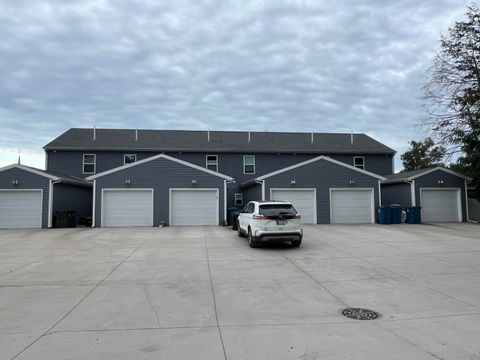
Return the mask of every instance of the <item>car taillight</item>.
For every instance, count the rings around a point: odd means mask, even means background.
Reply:
[[[295,214],[297,215],[294,215],[292,219],[301,219],[301,215],[299,214]]]
[[[269,219],[265,216],[261,214],[257,214],[259,215],[253,215],[253,219],[258,220],[267,220]]]

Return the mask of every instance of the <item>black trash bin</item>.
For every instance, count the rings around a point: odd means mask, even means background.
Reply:
[[[68,226],[68,212],[64,211],[57,211],[55,214],[55,227],[58,228],[67,228]]]
[[[70,228],[75,228],[78,222],[78,212],[76,211],[68,211],[67,214],[67,226]]]
[[[241,211],[237,210],[233,212],[232,213],[232,230],[238,230],[238,217]]]
[[[240,210],[236,207],[230,207],[228,208],[227,209],[227,223],[228,225],[232,225],[234,224],[233,220],[234,212],[238,212]]]

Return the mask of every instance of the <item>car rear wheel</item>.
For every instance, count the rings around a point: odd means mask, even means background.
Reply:
[[[301,245],[302,241],[301,239],[296,239],[298,240],[292,240],[291,243],[293,247],[299,247]]]
[[[248,243],[251,248],[254,248],[258,247],[259,243],[255,239],[250,228],[248,228]]]

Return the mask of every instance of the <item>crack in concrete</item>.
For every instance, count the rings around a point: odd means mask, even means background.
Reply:
[[[153,305],[150,298],[150,294],[147,287],[148,285],[144,283],[143,286],[143,288],[147,302],[152,310],[155,316],[155,321],[158,326],[161,327],[159,315],[156,309]]]

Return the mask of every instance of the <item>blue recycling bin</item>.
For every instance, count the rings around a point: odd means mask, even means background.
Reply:
[[[234,225],[235,221],[234,222],[234,217],[235,213],[239,211],[240,210],[236,207],[231,207],[227,208],[227,224],[230,225]]]
[[[406,207],[406,223],[413,224],[420,224],[421,222],[421,207],[417,206]]]
[[[377,207],[377,222],[380,224],[391,224],[391,213],[392,215],[391,208],[389,207]]]
[[[401,205],[393,204],[391,206],[390,204],[391,212],[391,224],[401,224],[401,220],[402,214],[403,209]]]

